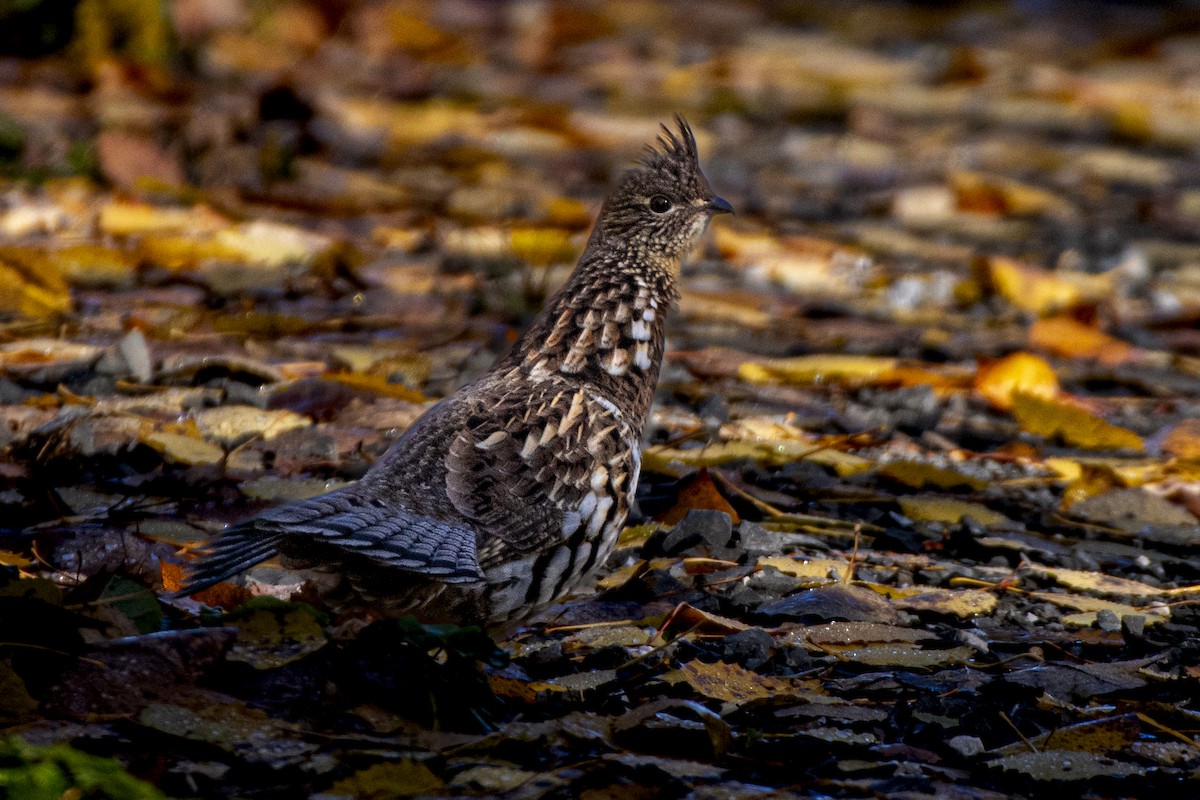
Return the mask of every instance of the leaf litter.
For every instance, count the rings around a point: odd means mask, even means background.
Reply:
[[[332,5],[195,1],[166,16],[136,1],[114,16],[83,2],[69,27],[35,1],[0,17],[0,198],[0,742],[0,787],[13,797],[235,797],[585,796],[1023,797],[1058,790],[1102,798],[1195,792],[1200,753],[1197,541],[1200,365],[1194,161],[1200,123],[1186,87],[1198,64],[1184,9],[1045,6],[1016,19],[994,4],[866,6],[850,17],[832,1],[756,5],[407,3]],[[195,548],[227,521],[355,481],[428,404],[469,380],[503,352],[571,266],[611,178],[677,109],[692,119],[713,180],[738,207],[688,266],[646,444],[636,511],[597,587],[494,639],[480,631],[340,615],[323,606],[316,577],[270,564],[183,601],[172,595]]]

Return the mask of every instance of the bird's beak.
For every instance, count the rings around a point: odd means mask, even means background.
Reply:
[[[715,196],[711,198],[706,207],[707,211],[712,214],[723,213],[734,213],[734,210],[728,201],[720,197]]]

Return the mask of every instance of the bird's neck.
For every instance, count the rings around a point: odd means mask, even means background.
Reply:
[[[640,425],[648,412],[663,356],[665,318],[677,296],[675,277],[679,264],[657,262],[632,250],[599,252],[589,245],[572,276],[547,305],[501,365],[505,368],[522,370],[531,380],[541,380],[557,374],[592,386]]]

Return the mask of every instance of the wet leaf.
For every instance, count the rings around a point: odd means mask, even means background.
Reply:
[[[897,500],[903,514],[913,520],[929,522],[957,523],[968,517],[987,527],[1007,527],[1013,524],[1007,517],[981,504],[948,497],[931,495],[929,496],[911,496],[901,497]]]
[[[225,618],[226,623],[238,629],[238,637],[228,656],[230,660],[241,661],[261,670],[275,668],[303,658],[326,646],[328,639],[315,613],[310,607],[300,604],[292,604],[263,598],[245,605]]]
[[[252,438],[260,438],[269,441],[288,431],[308,427],[311,423],[307,418],[286,410],[265,410],[245,405],[227,405],[216,408],[203,410],[195,415],[196,424],[204,438],[223,447],[232,447]]]
[[[752,672],[736,664],[721,662],[707,663],[694,660],[683,664],[679,668],[686,682],[697,692],[707,698],[739,704],[758,699],[764,699],[792,693],[794,688],[788,681]]]
[[[1107,777],[1125,777],[1143,774],[1145,768],[1100,754],[1062,750],[1048,750],[1043,752],[1018,754],[1004,757],[989,762],[989,766],[1000,770],[1017,772],[1035,781],[1058,783],[1066,781],[1094,781]]]

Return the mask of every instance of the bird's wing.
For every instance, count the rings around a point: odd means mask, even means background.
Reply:
[[[495,537],[523,553],[536,552],[580,534],[593,538],[613,515],[625,507],[624,496],[635,484],[638,443],[635,430],[623,419],[619,408],[588,387],[548,380],[510,394],[476,417],[483,422],[460,430],[452,440],[445,458],[447,495],[460,514],[485,536]],[[482,561],[489,562],[487,543],[481,539]]]
[[[208,547],[190,573],[188,584],[181,594],[187,595],[233,576],[281,551],[316,563],[363,560],[450,583],[464,583],[482,580],[476,549],[476,534],[467,528],[426,517],[376,499],[369,499],[352,490],[341,490],[277,508],[229,527]]]

